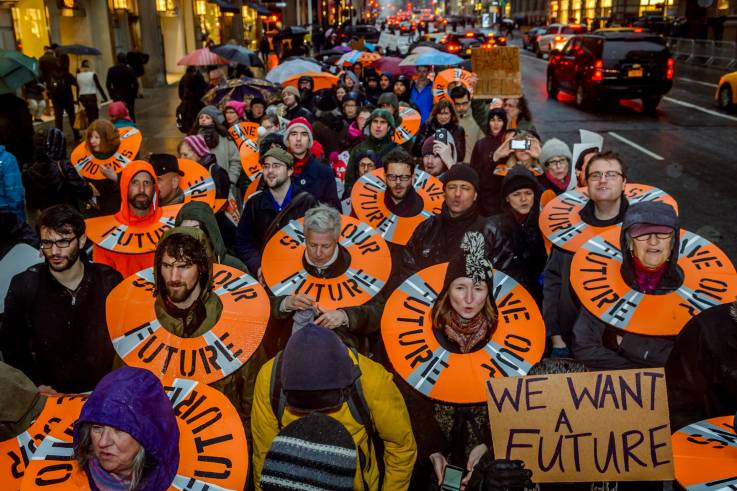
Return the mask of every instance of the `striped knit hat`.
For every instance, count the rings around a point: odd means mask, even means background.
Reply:
[[[201,158],[211,152],[207,145],[203,136],[197,134],[195,135],[190,135],[185,137],[184,140],[193,151]]]
[[[314,413],[288,424],[274,439],[264,461],[261,479],[261,487],[264,491],[289,490],[304,490],[349,491],[353,489],[353,482],[356,471],[357,451],[351,435],[343,425],[332,417],[319,413]]]

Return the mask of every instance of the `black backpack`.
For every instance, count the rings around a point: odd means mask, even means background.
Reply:
[[[360,368],[357,363],[354,367],[357,372],[354,383],[351,388],[347,403],[352,416],[356,422],[363,426],[367,432],[369,449],[369,456],[366,455],[357,447],[360,464],[364,491],[370,489],[363,475],[363,470],[374,447],[375,449],[380,478],[379,485],[380,490],[383,477],[383,460],[380,456],[383,452],[383,444],[377,434],[371,418],[371,414],[361,386],[360,375]],[[278,352],[274,359],[270,381],[270,399],[272,411],[277,420],[279,430],[283,428],[282,419],[286,405],[286,397],[281,383],[282,357],[282,352]],[[357,361],[359,360],[357,351],[351,347],[350,349]]]

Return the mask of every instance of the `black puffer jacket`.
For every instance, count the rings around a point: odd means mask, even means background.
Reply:
[[[608,325],[583,308],[573,328],[573,353],[575,358],[591,369],[622,369],[648,367],[664,367],[669,356],[674,342],[674,336],[650,336],[631,333]],[[662,295],[675,290],[682,284],[682,273],[677,264],[679,251],[678,218],[673,208],[666,204],[652,201],[635,204],[629,207],[622,224],[620,238],[620,249],[624,258],[621,268],[623,280],[634,290],[639,290],[635,281],[633,260],[627,244],[627,232],[633,225],[640,224],[664,225],[674,229],[674,242],[667,270],[654,291],[644,294],[649,295]],[[652,325],[662,322],[661,312],[652,312]],[[616,340],[621,336],[621,341]]]
[[[341,116],[339,111],[316,111],[317,118],[313,125],[313,131],[314,139],[322,145],[325,156],[329,157],[331,153],[335,151],[340,152],[344,150],[340,136],[344,134],[346,124]]]
[[[443,204],[441,213],[429,218],[417,227],[406,246],[403,257],[402,272],[402,279],[406,278],[418,271],[438,263],[449,262],[452,257],[460,252],[460,244],[466,231],[478,231],[484,236],[489,259],[495,268],[506,271],[509,267],[513,257],[509,242],[503,235],[497,224],[480,215],[475,205],[465,213],[457,217],[451,217],[447,205]]]

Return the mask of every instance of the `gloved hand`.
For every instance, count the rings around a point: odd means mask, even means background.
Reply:
[[[532,475],[532,471],[525,469],[523,461],[501,459],[493,460],[489,459],[485,462],[478,463],[482,466],[484,478],[482,489],[485,491],[521,491],[527,488],[533,488],[534,486],[531,480]]]
[[[45,154],[49,161],[56,161],[66,159],[66,139],[64,133],[58,129],[53,127],[46,130],[44,137],[44,148]]]

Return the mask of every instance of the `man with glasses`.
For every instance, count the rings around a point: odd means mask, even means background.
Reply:
[[[246,203],[236,232],[235,245],[236,254],[246,265],[250,273],[261,280],[261,252],[268,239],[267,235],[270,230],[277,231],[281,226],[272,226],[273,221],[281,214],[280,222],[285,225],[289,220],[302,218],[305,212],[317,204],[317,200],[310,194],[298,188],[292,181],[294,157],[281,147],[275,146],[268,150],[261,158],[264,189],[253,194]]]
[[[543,305],[543,315],[546,325],[546,329],[552,345],[552,357],[569,357],[571,353],[572,330],[580,311],[580,303],[574,294],[570,283],[571,265],[573,253],[554,246],[544,272]],[[580,212],[583,222],[594,227],[609,227],[621,223],[629,204],[623,193],[626,182],[626,168],[621,156],[614,152],[600,152],[592,157],[587,168],[586,181],[589,200]]]
[[[57,205],[46,209],[40,216],[38,223],[41,249],[45,262],[29,268],[12,279],[5,302],[5,316],[0,337],[0,350],[6,362],[22,371],[45,390],[66,393],[91,391],[100,379],[112,369],[115,352],[109,338],[105,313],[106,296],[122,279],[121,274],[109,266],[89,262],[81,255],[86,242],[84,219],[78,211],[67,205]]]
[[[463,163],[470,164],[472,151],[476,143],[486,135],[474,118],[471,108],[471,95],[468,89],[460,84],[450,89],[449,94],[459,118],[459,124],[464,129],[465,135],[465,153]]]

